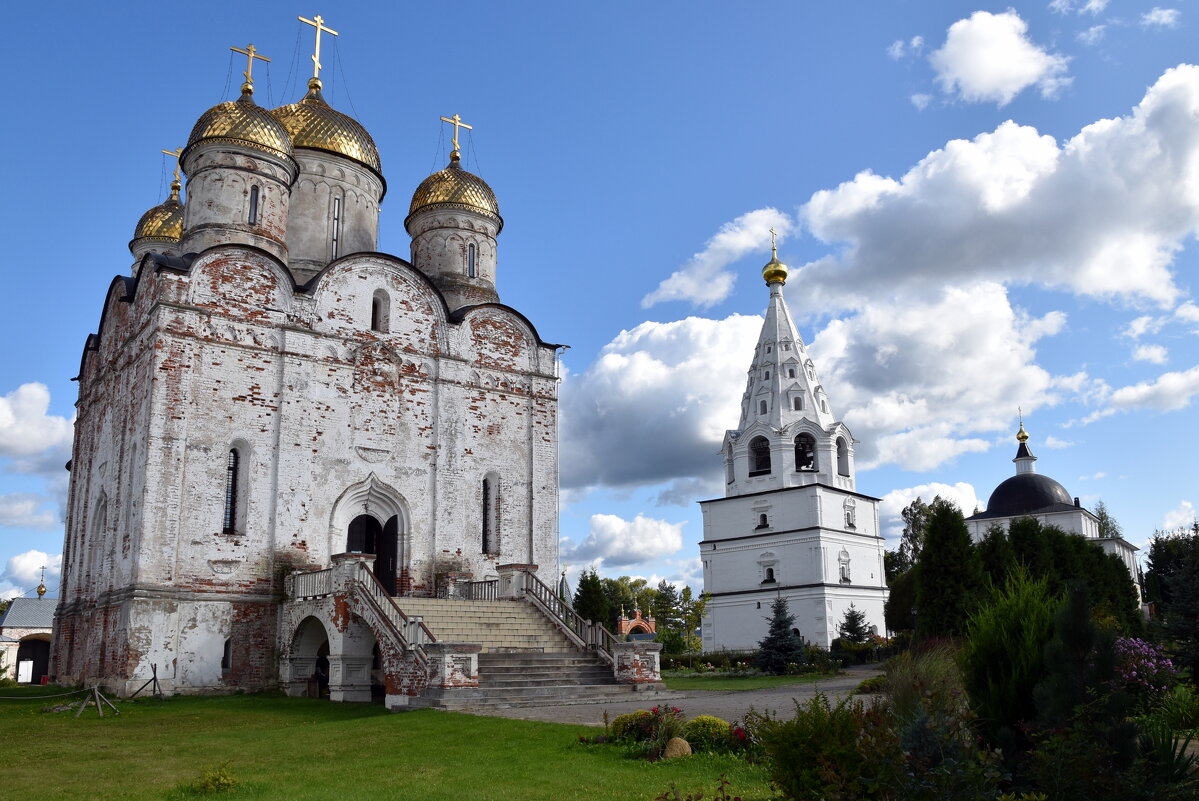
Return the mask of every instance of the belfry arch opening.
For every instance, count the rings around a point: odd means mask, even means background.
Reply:
[[[848,445],[844,437],[838,437],[836,441],[837,459],[837,471],[840,476],[849,476],[850,472],[849,467]]]
[[[795,437],[795,462],[797,471],[816,471],[818,468],[816,454],[816,443],[814,437],[807,433],[801,433]]]
[[[749,442],[750,476],[756,476],[771,473],[771,458],[769,441],[764,437],[758,436]]]

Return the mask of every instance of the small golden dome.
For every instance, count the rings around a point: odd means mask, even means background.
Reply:
[[[238,100],[218,104],[204,113],[196,123],[189,138],[187,148],[201,141],[214,141],[245,145],[276,155],[290,157],[292,152],[292,142],[286,130],[270,113],[252,101],[253,86],[248,83],[242,85],[242,95]]]
[[[183,208],[179,200],[181,185],[177,179],[171,182],[171,193],[169,198],[163,203],[150,209],[142,215],[135,229],[134,240],[148,239],[152,241],[179,242],[182,236],[183,224]]]
[[[1023,426],[1022,422],[1021,420],[1019,427],[1016,437],[1017,441],[1021,443],[1027,442],[1029,436]]]
[[[322,83],[318,78],[311,78],[308,84],[308,92],[301,101],[275,109],[269,113],[285,128],[294,146],[324,150],[347,157],[369,167],[377,173],[382,169],[376,144],[362,125],[350,117],[335,110],[325,102],[321,94]]]
[[[502,229],[503,221],[499,213],[498,201],[492,189],[483,179],[461,168],[459,151],[452,151],[450,164],[444,169],[427,177],[416,189],[410,206],[409,221],[418,211],[434,205],[456,207],[472,210],[494,218]]]
[[[777,248],[772,245],[772,259],[763,267],[762,274],[767,285],[777,282],[785,284],[789,271],[786,265],[779,260],[777,254]]]

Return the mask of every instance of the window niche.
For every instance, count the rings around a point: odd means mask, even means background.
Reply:
[[[480,530],[481,552],[489,556],[499,555],[498,506],[498,491],[499,479],[494,473],[490,473],[482,479],[481,494],[481,526]]]
[[[224,490],[222,524],[222,533],[226,535],[244,534],[246,525],[247,465],[246,455],[249,451],[243,444],[237,443],[230,448],[226,455],[224,475]]]
[[[770,443],[765,437],[759,436],[749,442],[750,477],[768,474],[771,472],[771,462]]]
[[[472,243],[468,245],[467,252],[467,276],[473,278],[477,276],[477,272],[476,259],[477,249],[475,244]]]
[[[259,211],[259,187],[255,185],[250,187],[249,199],[248,224],[255,225],[258,223]]]
[[[768,413],[768,404],[766,400],[760,400],[759,403],[759,414],[763,414],[763,415]]]
[[[805,432],[797,435],[794,441],[796,470],[803,472],[818,471],[815,437]]]
[[[768,515],[764,513],[760,513],[757,518],[757,522],[756,529],[764,529],[769,527],[769,520]]]
[[[371,308],[371,330],[376,332],[389,333],[389,323],[390,301],[388,293],[381,289],[375,291],[372,297]]]
[[[776,584],[778,580],[776,575],[778,568],[778,559],[774,553],[767,551],[760,555],[758,561],[762,577],[761,584]]]
[[[847,499],[844,505],[844,513],[845,527],[849,529],[856,529],[856,502],[852,499]]]
[[[836,440],[837,462],[837,470],[839,475],[848,477],[850,475],[849,462],[848,445],[845,437],[838,437]]]

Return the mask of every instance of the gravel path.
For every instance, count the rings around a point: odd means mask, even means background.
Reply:
[[[581,704],[477,711],[478,715],[585,725],[602,726],[605,710],[611,719],[620,714],[651,707],[661,702],[680,707],[687,719],[702,714],[714,715],[727,721],[742,719],[751,707],[760,712],[769,711],[784,717],[791,717],[795,701],[805,701],[821,691],[831,698],[848,695],[863,679],[878,675],[883,671],[876,666],[855,666],[846,669],[841,675],[816,682],[754,690],[736,691],[692,690],[674,692],[668,700],[649,696],[636,700],[615,703]]]

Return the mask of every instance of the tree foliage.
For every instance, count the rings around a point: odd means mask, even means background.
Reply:
[[[1150,544],[1146,577],[1146,597],[1155,604],[1157,616],[1162,620],[1170,648],[1182,664],[1190,668],[1192,676],[1199,676],[1199,521],[1190,527],[1168,532],[1157,532]]]
[[[768,633],[759,644],[759,649],[755,659],[755,666],[764,672],[779,675],[785,674],[789,663],[801,663],[803,659],[803,646],[801,638],[794,632],[794,616],[790,614],[787,599],[778,596],[772,604]]]
[[[580,574],[573,601],[573,608],[583,619],[593,622],[607,623],[610,617],[608,604],[602,583],[595,570],[585,571]]]
[[[890,582],[889,593],[884,609],[885,624],[888,630],[894,632],[914,630],[915,626],[914,608],[916,601],[915,593],[916,587],[916,571],[908,570],[898,576]]]
[[[983,583],[983,573],[978,554],[972,543],[963,515],[955,505],[938,498],[931,507],[921,555],[916,567],[916,633],[922,639],[936,637],[953,637],[964,633],[969,615],[974,611]]]
[[[838,626],[838,633],[843,643],[860,644],[865,643],[869,638],[871,633],[867,625],[864,612],[856,609],[855,605],[851,603],[850,607],[846,610],[842,621]]]
[[[1122,527],[1109,513],[1104,502],[1100,499],[1095,506],[1094,513],[1098,521],[1099,537],[1106,538],[1121,537],[1123,534]]]

